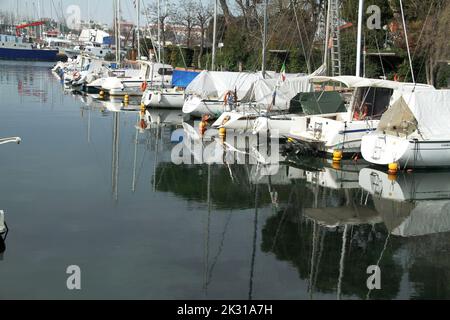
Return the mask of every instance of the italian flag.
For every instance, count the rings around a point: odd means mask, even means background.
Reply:
[[[286,80],[286,67],[284,62],[283,64],[280,72],[281,74],[281,78],[283,82]]]

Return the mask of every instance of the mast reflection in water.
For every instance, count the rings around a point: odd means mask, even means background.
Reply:
[[[139,125],[138,106],[103,102],[91,97],[61,91],[60,85],[47,68],[34,65],[23,67],[1,65],[0,78],[2,97],[2,136],[21,136],[23,145],[2,145],[1,188],[1,209],[5,210],[10,231],[6,242],[9,249],[0,261],[1,296],[8,298],[75,298],[65,287],[67,265],[78,264],[83,272],[83,291],[75,293],[76,298],[291,299],[369,299],[450,298],[450,211],[450,171],[402,173],[395,179],[360,162],[343,162],[339,168],[326,160],[280,156],[280,163],[264,164],[254,160],[260,158],[253,147],[262,138],[249,134],[245,145],[221,145],[218,141],[202,141],[200,149],[192,149],[191,164],[173,164],[172,151],[179,142],[173,134],[177,130],[185,140],[197,126],[181,122],[184,117],[178,113],[153,111],[154,122],[144,131]],[[379,266],[381,271],[381,290],[367,289],[367,266]],[[203,150],[214,142],[214,159],[222,159],[220,163],[202,162]]]

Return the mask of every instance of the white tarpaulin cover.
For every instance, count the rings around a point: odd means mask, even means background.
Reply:
[[[186,94],[193,94],[199,96],[203,99],[215,99],[222,100],[228,91],[236,91],[238,99],[239,100],[246,96],[251,89],[256,81],[263,78],[261,71],[257,73],[235,72],[223,72],[203,71],[191,82],[185,90]],[[267,73],[265,78],[272,77],[272,73]]]
[[[373,87],[388,88],[396,90],[401,90],[405,88],[414,88],[415,90],[426,89],[434,89],[434,87],[429,85],[400,82],[388,80],[377,79],[373,79],[361,77],[353,76],[338,76],[334,77],[322,76],[315,76],[310,78],[313,83],[317,83],[336,82],[341,83],[350,88]]]
[[[290,105],[290,101],[298,94],[304,92],[313,92],[314,90],[313,86],[310,82],[310,77],[294,77],[292,78],[288,78],[283,81],[279,79],[262,79],[257,81],[254,86],[253,93],[253,98],[252,100],[259,104],[270,105],[272,104],[275,95],[275,104],[271,107],[274,109],[288,109]]]
[[[418,129],[422,137],[426,140],[439,140],[450,139],[450,127],[449,123],[450,115],[450,90],[426,90],[412,93],[406,93],[399,99],[404,99],[405,103],[406,103],[416,119],[418,124]]]

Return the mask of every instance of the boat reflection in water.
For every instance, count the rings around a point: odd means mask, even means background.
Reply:
[[[235,259],[237,253],[230,248],[234,243],[230,236],[238,234],[236,221],[244,221],[242,216],[250,215],[250,228],[245,229],[251,242],[244,245],[248,252],[248,268],[239,264],[240,273],[248,271],[248,299],[263,297],[261,289],[266,283],[267,269],[277,273],[280,268],[294,269],[283,286],[294,298],[309,299],[384,299],[407,298],[450,298],[450,291],[439,284],[450,282],[450,261],[445,253],[450,239],[448,212],[450,195],[450,172],[401,174],[394,180],[385,173],[366,168],[367,163],[343,160],[339,166],[326,159],[298,158],[287,157],[276,153],[271,143],[253,134],[245,135],[228,132],[225,140],[221,139],[217,130],[208,130],[203,136],[199,134],[198,125],[186,123],[176,110],[165,117],[158,113],[145,129],[137,124],[132,138],[134,151],[131,189],[133,193],[139,185],[148,188],[149,184],[137,184],[138,181],[151,181],[152,193],[168,193],[184,202],[188,211],[201,213],[204,224],[203,290],[205,297],[214,297],[214,291],[220,289],[220,282],[226,263]],[[134,115],[113,112],[112,187],[113,198],[118,200],[118,150],[127,146],[119,144],[119,115],[134,120]],[[368,266],[378,266],[381,271],[381,290],[367,289]]]
[[[360,176],[360,184],[362,188],[372,194],[375,207],[382,216],[385,223],[389,231],[394,235],[406,237],[427,235],[435,233],[446,232],[450,231],[450,172],[445,171],[439,172],[418,172],[402,174],[394,178],[383,172],[367,168],[361,171]]]
[[[298,270],[300,292],[296,298],[383,299],[426,297],[450,297],[450,292],[440,289],[438,283],[447,283],[450,279],[450,260],[440,258],[450,238],[450,215],[448,201],[450,193],[450,172],[399,175],[396,180],[381,172],[366,168],[366,162],[343,161],[338,167],[331,160],[306,158],[298,159],[278,155],[278,162],[274,163],[265,158],[264,147],[260,150],[251,147],[262,143],[257,136],[234,135],[227,132],[227,142],[223,142],[214,130],[202,137],[194,126],[185,123],[171,134],[171,142],[160,142],[172,146],[170,158],[166,155],[165,160],[157,163],[154,173],[154,191],[168,192],[187,201],[190,208],[208,208],[208,224],[217,213],[237,210],[253,212],[254,228],[249,233],[256,232],[254,247],[250,253],[251,261],[249,297],[256,296],[254,272],[259,269],[258,259],[254,260],[254,252],[261,251],[275,256],[277,260],[285,261]],[[368,266],[379,266],[382,275],[381,290],[371,290],[367,288]],[[172,161],[174,154],[179,161]]]
[[[4,212],[3,210],[0,210],[0,260],[3,260],[4,253],[6,250],[6,245],[5,243],[8,233],[9,230],[7,225],[5,221]]]

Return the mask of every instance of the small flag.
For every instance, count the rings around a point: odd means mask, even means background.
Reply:
[[[283,82],[286,80],[286,67],[284,62],[281,69],[281,78]]]

